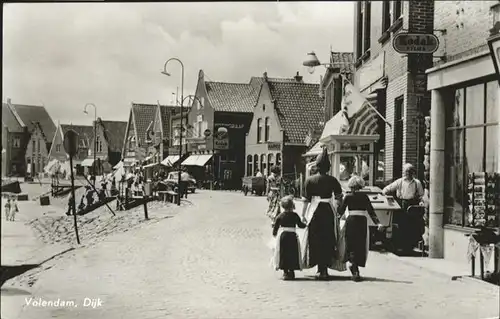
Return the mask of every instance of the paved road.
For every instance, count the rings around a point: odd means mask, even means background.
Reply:
[[[299,280],[285,283],[279,279],[281,274],[269,268],[270,252],[266,245],[270,237],[270,225],[263,212],[266,203],[263,197],[244,196],[240,193],[214,192],[207,191],[189,197],[195,204],[175,217],[143,228],[112,236],[95,246],[75,251],[42,274],[36,285],[36,298],[41,297],[45,300],[76,300],[78,307],[44,307],[26,306],[19,318],[135,318],[321,318],[442,318],[467,319],[491,317],[498,313],[499,287],[458,281],[402,263],[390,257],[374,253],[370,255],[368,267],[363,273],[368,279],[356,284],[348,280],[348,273],[330,273],[339,276],[330,282],[318,282],[310,278],[315,270],[309,270],[298,274]],[[85,297],[102,299],[102,307],[84,307],[83,301]]]

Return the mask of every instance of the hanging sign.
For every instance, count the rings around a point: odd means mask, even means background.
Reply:
[[[406,33],[399,33],[393,37],[392,45],[395,51],[401,54],[431,54],[437,51],[439,47],[439,39],[433,34]]]

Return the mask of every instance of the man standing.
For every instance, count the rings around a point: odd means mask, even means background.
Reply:
[[[423,222],[423,216],[415,216],[408,211],[409,206],[415,206],[422,205],[421,200],[424,195],[424,190],[420,181],[415,178],[416,171],[413,165],[407,163],[403,167],[403,176],[384,188],[382,192],[384,195],[395,194],[396,201],[398,202],[402,210],[400,213],[396,213],[394,217],[394,223],[398,225],[397,233],[399,234],[396,241],[405,252],[411,252],[417,242],[421,240],[422,233],[421,230]]]

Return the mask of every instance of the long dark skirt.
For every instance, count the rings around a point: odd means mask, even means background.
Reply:
[[[330,267],[336,251],[336,239],[335,235],[336,219],[329,203],[319,203],[319,204],[309,225],[308,237],[309,249],[308,262],[307,260],[308,267],[313,267],[317,265],[320,267]]]
[[[367,251],[366,243],[367,239],[367,218],[364,216],[360,216],[352,215],[347,217],[345,226],[346,256],[347,261],[360,267],[365,267],[366,263]]]
[[[300,270],[299,251],[299,244],[297,234],[293,232],[283,232],[280,237],[279,243],[280,247],[279,256],[279,269],[286,270]]]

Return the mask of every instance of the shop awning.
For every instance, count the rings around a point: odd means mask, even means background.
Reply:
[[[150,164],[144,165],[143,168],[150,168],[155,166],[159,164],[157,163],[152,163]]]
[[[124,166],[123,160],[122,162],[121,160],[120,162],[116,164],[113,168],[114,169],[118,169]]]
[[[323,145],[321,142],[318,142],[307,152],[302,156],[307,157],[313,157],[318,155],[322,153],[322,149]]]
[[[91,167],[93,165],[94,161],[94,159],[86,159],[82,161],[81,166],[86,167]]]
[[[191,155],[181,163],[183,164],[181,165],[188,166],[205,166],[208,161],[212,158],[212,155]]]
[[[177,155],[168,155],[161,163],[162,165],[169,166],[173,166],[178,160],[179,162],[180,157]]]

